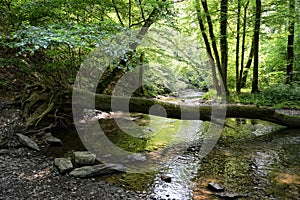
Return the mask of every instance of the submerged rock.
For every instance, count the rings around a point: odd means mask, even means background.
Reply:
[[[99,165],[90,166],[86,166],[74,169],[74,170],[70,172],[70,176],[71,175],[78,178],[85,178],[92,177],[96,176],[109,174],[113,173],[124,172],[126,171],[126,168],[124,166],[116,164],[97,164]]]
[[[55,166],[59,169],[60,173],[65,173],[73,169],[73,165],[70,158],[55,158],[54,163]]]
[[[207,188],[212,191],[219,192],[223,192],[224,191],[224,187],[223,187],[217,183],[212,182],[208,184]]]
[[[96,155],[96,154],[91,153],[87,151],[77,151],[73,153],[74,159],[75,164],[84,165],[93,165],[95,163]]]
[[[169,176],[165,175],[161,175],[161,180],[162,180],[168,183],[171,183],[172,178]]]
[[[37,151],[40,151],[40,149],[37,144],[37,143],[33,141],[33,140],[26,136],[22,134],[15,134],[17,135],[20,142],[25,146]]]

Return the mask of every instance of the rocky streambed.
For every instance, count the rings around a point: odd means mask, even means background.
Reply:
[[[20,112],[13,103],[13,102],[6,99],[1,99],[0,104],[0,113],[1,111],[0,125],[0,199],[52,199],[152,199],[146,192],[129,191],[100,180],[97,180],[93,178],[85,179],[76,178],[68,174],[63,175],[59,172],[58,168],[54,166],[54,162],[55,158],[45,156],[40,152],[24,146],[19,140],[17,135],[23,132],[24,128],[19,115]]]
[[[29,145],[24,142],[25,137],[19,134],[24,133],[24,127],[20,118],[20,112],[12,102],[0,98],[0,199],[117,199],[238,199],[299,199],[299,130],[283,130],[267,123],[255,120],[235,119],[227,119],[227,125],[222,132],[222,136],[212,152],[202,160],[198,160],[198,143],[186,143],[190,146],[181,156],[169,157],[162,164],[161,169],[155,172],[142,174],[116,173],[115,168],[123,166],[105,166],[98,162],[94,155],[84,152],[79,138],[75,138],[74,134],[60,133],[54,136],[60,137],[63,141],[48,134],[44,137],[36,136],[32,141],[38,143]],[[116,129],[116,126],[109,119],[101,121],[102,128],[108,130],[107,135],[111,140],[122,148],[126,148],[130,151],[141,150],[149,152],[160,148],[162,140],[166,142],[172,141],[168,134],[176,129],[178,121],[167,119],[164,128],[146,143],[144,138],[126,136]],[[123,120],[130,121],[138,119],[139,123],[147,123],[146,119],[135,117]],[[299,115],[299,110],[279,110],[279,112],[288,112],[294,115]],[[144,134],[154,134],[154,128],[146,129]],[[156,128],[162,123],[162,119],[156,119],[154,124]],[[176,145],[169,149],[177,155]],[[188,129],[184,129],[184,133],[189,133]],[[195,138],[190,134],[191,142]],[[151,153],[154,158],[159,155]],[[101,174],[101,178],[93,176]],[[59,147],[50,147],[55,144]],[[110,172],[114,175],[105,175]],[[127,171],[121,168],[121,172]],[[199,137],[203,136],[199,132]]]

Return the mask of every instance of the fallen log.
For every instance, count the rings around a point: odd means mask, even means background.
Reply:
[[[155,112],[151,113],[152,114],[165,117],[187,120],[193,120],[212,121],[225,118],[239,118],[258,119],[271,122],[291,128],[300,128],[300,117],[287,115],[276,112],[276,110],[270,108],[247,105],[231,105],[223,104],[192,106],[166,102],[159,100],[135,97],[113,96],[92,93],[84,90],[74,88],[73,91],[73,97],[72,101],[73,105],[73,113],[75,108],[88,108],[108,111],[138,112],[148,114],[151,107],[155,105],[159,109]]]

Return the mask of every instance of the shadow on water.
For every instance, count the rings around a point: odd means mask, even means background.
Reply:
[[[227,192],[238,194],[243,199],[300,199],[300,159],[299,155],[300,149],[300,130],[290,130],[259,120],[227,119],[227,125],[223,130],[222,135],[214,149],[204,158],[200,160],[198,155],[202,139],[205,135],[206,126],[210,125],[206,122],[195,123],[187,121],[186,127],[194,127],[189,131],[185,127],[183,132],[177,130],[183,121],[156,117],[151,117],[154,127],[147,128],[150,119],[148,115],[140,114],[128,119],[124,117],[124,121],[133,121],[139,126],[146,127],[142,134],[148,134],[150,137],[134,137],[123,132],[112,119],[100,119],[101,126],[110,141],[119,147],[131,152],[145,152],[153,156],[167,148],[171,149],[172,156],[161,161],[161,167],[155,171],[141,174],[131,173],[108,175],[99,178],[130,189],[144,191],[156,199],[217,199],[213,192],[207,189],[208,182],[216,182],[223,186]],[[68,151],[84,149],[77,135],[73,133],[61,133],[57,132],[56,136],[64,141],[64,147],[51,147],[47,149],[47,155],[56,157],[65,155]],[[177,150],[183,144],[188,148],[182,153],[176,156]],[[155,130],[157,124],[163,124],[163,128]],[[171,181],[164,180],[162,176],[170,177]]]

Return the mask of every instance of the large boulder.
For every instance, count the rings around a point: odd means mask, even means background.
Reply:
[[[73,165],[70,158],[55,158],[54,163],[54,164],[58,169],[60,172],[61,173],[63,174],[67,172],[72,170],[73,169]]]
[[[40,151],[40,149],[36,142],[33,141],[33,140],[26,136],[22,134],[15,134],[17,135],[20,142],[25,146],[31,149],[38,151]]]
[[[126,168],[124,166],[116,164],[97,164],[99,165],[90,166],[86,166],[74,169],[74,170],[70,172],[70,176],[71,175],[78,178],[85,178],[92,177],[96,176],[109,174],[114,173],[125,172],[126,170]]]
[[[77,151],[73,153],[74,160],[75,164],[82,165],[91,165],[95,164],[96,154],[91,153],[87,151]]]

